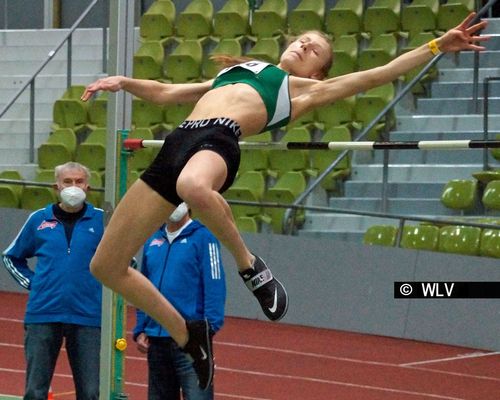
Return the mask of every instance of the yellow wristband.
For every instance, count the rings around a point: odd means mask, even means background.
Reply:
[[[441,51],[438,46],[437,43],[436,39],[434,39],[428,42],[428,46],[431,52],[435,55],[437,55],[441,53]]]

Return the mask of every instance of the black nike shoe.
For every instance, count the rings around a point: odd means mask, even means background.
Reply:
[[[277,321],[284,317],[288,308],[288,296],[285,287],[274,277],[270,270],[262,259],[254,254],[255,260],[252,268],[247,269],[239,273],[248,288],[252,292],[259,302],[262,309],[267,318],[273,321]]]
[[[183,349],[193,360],[193,366],[198,377],[198,385],[203,390],[207,390],[212,384],[214,372],[214,365],[212,347],[212,335],[208,321],[204,320],[186,321],[186,325],[188,330],[189,336],[188,342]]]

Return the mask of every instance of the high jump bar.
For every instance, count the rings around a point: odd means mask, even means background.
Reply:
[[[500,148],[500,140],[438,140],[434,141],[374,141],[312,142],[247,142],[243,141],[239,142],[240,147],[246,149],[298,150],[379,150],[383,149],[394,150],[448,150],[471,149]],[[136,150],[142,148],[148,148],[161,147],[165,141],[160,140],[126,139],[123,143],[125,149],[132,150]]]

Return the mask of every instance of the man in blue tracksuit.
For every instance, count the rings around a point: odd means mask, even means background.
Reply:
[[[99,365],[102,286],[90,273],[89,264],[103,233],[103,210],[95,208],[85,201],[90,173],[86,167],[78,163],[70,162],[55,168],[56,190],[61,201],[34,212],[28,218],[18,235],[3,253],[4,265],[18,283],[30,292],[25,315],[25,353],[27,365],[25,394],[24,399],[35,400],[46,400],[58,356],[64,339],[67,353],[72,371],[78,400],[99,400]],[[34,271],[29,268],[27,259],[37,257]]]
[[[207,228],[197,221],[191,219],[186,204],[182,203],[170,216],[168,222],[149,238],[143,248],[142,272],[160,291],[182,315],[187,320],[207,320],[214,335],[223,325],[226,292],[225,277],[220,255],[220,244]],[[137,309],[137,323],[133,334],[140,351],[147,353],[149,374],[148,400],[179,400],[181,388],[184,400],[206,400],[213,399],[213,384],[206,390],[202,390],[197,383],[197,376],[189,356],[179,347],[162,326],[141,311]]]

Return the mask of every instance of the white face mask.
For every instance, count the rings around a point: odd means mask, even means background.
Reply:
[[[188,209],[187,205],[184,201],[175,209],[169,217],[169,221],[174,222],[178,222],[188,213]]]
[[[62,202],[66,205],[73,208],[82,205],[86,198],[86,193],[80,188],[75,186],[67,187],[60,191],[60,197]]]

